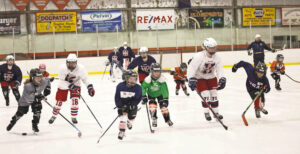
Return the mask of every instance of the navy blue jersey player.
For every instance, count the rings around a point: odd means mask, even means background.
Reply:
[[[142,97],[142,89],[140,85],[136,84],[137,82],[137,77],[138,77],[137,73],[132,70],[127,70],[123,72],[122,79],[125,81],[118,84],[116,89],[115,98],[115,104],[117,107],[120,120],[119,129],[120,131],[118,137],[121,141],[122,140],[125,134],[126,127],[128,127],[128,129],[132,129],[132,124],[136,116],[137,112],[137,106],[140,102]]]
[[[122,56],[120,52],[118,52],[118,48],[116,47],[114,47],[114,49],[110,54],[109,52],[108,61],[106,64],[106,66],[110,65],[110,77],[111,75],[113,82],[115,79],[115,74],[114,70],[118,69],[123,70],[123,60]]]
[[[240,61],[240,62],[234,65],[232,69],[232,72],[236,72],[238,68],[243,67],[245,70],[247,74],[246,87],[249,94],[252,99],[253,100],[257,95],[262,88],[265,87],[262,94],[258,97],[254,103],[254,106],[257,119],[258,118],[260,118],[260,112],[263,112],[264,114],[268,114],[268,110],[264,109],[265,104],[265,100],[264,93],[268,93],[270,90],[270,85],[268,79],[265,74],[266,74],[266,70],[267,68],[265,64],[260,62],[255,66],[255,68],[249,63],[248,62]]]
[[[123,60],[125,64],[124,68],[127,69],[128,66],[132,59],[135,58],[135,54],[132,50],[128,45],[127,42],[125,42],[122,44],[124,45],[119,48],[119,52],[120,52],[123,58]]]
[[[22,73],[20,69],[14,62],[15,60],[13,56],[12,55],[8,55],[6,58],[6,63],[0,65],[0,78],[2,90],[4,97],[6,101],[6,106],[9,106],[9,91],[10,91],[9,87],[11,88],[15,97],[18,102],[20,98],[20,94],[18,88],[20,85],[22,81]]]

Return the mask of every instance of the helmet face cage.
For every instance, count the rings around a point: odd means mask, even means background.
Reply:
[[[155,79],[156,79],[160,78],[162,69],[161,70],[161,65],[158,63],[153,63],[151,66],[151,77]],[[159,73],[159,75],[155,75],[157,74],[158,71]]]
[[[185,63],[181,63],[180,66],[181,69],[187,69],[187,64]]]
[[[41,82],[36,83],[38,82],[35,82],[34,78],[37,77],[42,77],[43,76],[41,72],[38,68],[34,68],[36,69],[31,69],[30,74],[30,81],[33,82],[34,85],[39,85],[40,83]]]
[[[137,73],[132,70],[127,70],[123,73],[122,78],[124,82],[125,82],[128,87],[132,87],[136,85],[138,75],[137,74]],[[131,77],[135,77],[135,83],[129,82],[129,78]]]
[[[14,56],[10,55],[7,55],[9,56],[5,56],[7,57],[5,58],[8,65],[11,66],[13,65],[15,60]],[[10,60],[14,61],[11,63],[9,63]]]
[[[260,62],[256,65],[255,70],[256,72],[263,73],[265,74],[267,70],[267,68],[265,64]]]
[[[276,58],[276,59],[279,63],[283,63],[284,57],[282,54],[278,54]]]
[[[216,53],[217,47],[217,41],[216,43],[215,39],[211,38],[206,38],[203,43],[203,45],[205,49],[210,55],[214,55]]]

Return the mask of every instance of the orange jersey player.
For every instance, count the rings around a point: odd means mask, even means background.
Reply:
[[[54,79],[54,77],[51,77],[50,79],[49,76],[50,75],[46,70],[46,65],[44,64],[40,64],[39,66],[39,70],[40,70],[44,78],[45,77],[46,77],[49,78],[50,81],[52,82]]]
[[[281,90],[280,84],[279,83],[281,80],[280,75],[284,75],[285,73],[285,66],[283,62],[284,58],[285,57],[281,54],[278,54],[276,58],[277,59],[273,61],[270,67],[272,73],[271,75],[272,77],[275,81],[275,87],[277,90]]]
[[[188,94],[187,89],[185,83],[187,80],[186,73],[187,75],[187,64],[185,63],[183,63],[179,66],[181,67],[175,67],[175,69],[173,70],[171,70],[170,74],[173,75],[174,80],[176,84],[176,94],[177,96],[180,88],[180,86],[181,86],[184,92],[187,96],[189,96],[189,92]]]

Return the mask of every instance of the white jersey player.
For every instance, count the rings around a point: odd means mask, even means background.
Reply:
[[[217,45],[216,41],[212,38],[205,39],[203,44],[205,49],[205,51],[197,53],[193,58],[189,65],[187,73],[187,77],[189,78],[189,85],[192,91],[196,89],[197,93],[201,94],[205,100],[210,106],[219,118],[219,119],[223,119],[223,116],[218,113],[218,106],[219,104],[217,96],[217,90],[220,90],[224,88],[226,84],[226,79],[223,75],[221,60],[219,56],[214,53],[216,53]],[[202,103],[204,110],[206,120],[210,121],[211,119],[209,112],[208,106],[203,102]],[[218,81],[219,78],[219,83]]]
[[[95,91],[92,84],[89,83],[88,78],[88,74],[84,66],[80,64],[77,64],[77,56],[74,54],[69,54],[66,60],[66,64],[61,65],[59,69],[59,73],[58,75],[59,79],[58,88],[56,95],[56,99],[57,103],[53,109],[53,115],[49,121],[50,124],[52,124],[56,118],[56,117],[60,110],[63,103],[63,102],[67,101],[68,92],[70,92],[70,97],[72,101],[71,110],[72,122],[76,124],[77,123],[77,119],[76,118],[78,113],[78,109],[79,105],[78,105],[80,97],[81,85],[80,81],[81,81],[87,86],[88,90],[90,96],[94,96]]]

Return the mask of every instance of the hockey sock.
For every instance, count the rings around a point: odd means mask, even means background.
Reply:
[[[57,116],[60,111],[61,107],[63,103],[62,101],[57,101],[56,105],[54,106],[53,110],[52,114],[53,112],[53,116]]]
[[[157,118],[157,104],[151,103],[150,102],[149,107],[150,113],[152,118],[158,119]]]
[[[167,122],[170,118],[169,112],[167,107],[161,107],[160,110],[161,108],[161,112],[163,115],[165,122]]]
[[[70,99],[73,101],[72,102],[71,109],[71,114],[72,118],[76,118],[78,114],[78,106],[79,108],[78,101],[79,103],[79,98],[75,97],[74,97]]]

